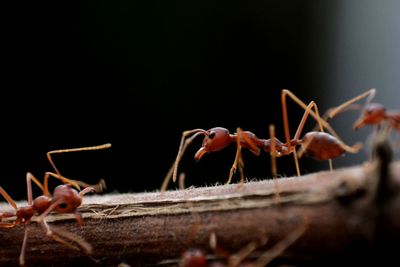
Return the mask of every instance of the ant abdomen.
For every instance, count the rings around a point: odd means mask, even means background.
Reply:
[[[302,139],[297,142],[302,145],[302,148],[307,155],[321,161],[335,158],[341,156],[345,151],[342,144],[338,139],[331,135],[327,133],[323,132],[318,132],[315,131],[306,133]]]

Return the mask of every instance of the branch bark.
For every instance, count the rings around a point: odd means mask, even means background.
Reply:
[[[325,265],[355,261],[369,261],[369,255],[365,252],[373,252],[380,257],[382,251],[387,252],[386,241],[392,239],[399,240],[400,230],[400,200],[398,192],[400,187],[400,162],[392,163],[388,169],[392,194],[383,201],[379,192],[380,185],[382,170],[388,163],[371,162],[360,166],[306,175],[301,177],[283,178],[274,180],[253,181],[240,185],[236,184],[199,188],[190,188],[183,191],[168,191],[163,194],[158,192],[134,194],[110,194],[86,197],[80,211],[83,215],[85,223],[83,227],[78,227],[71,215],[50,214],[47,219],[50,225],[60,227],[81,236],[93,246],[93,255],[89,256],[80,251],[71,250],[47,237],[37,223],[31,222],[26,255],[27,266],[73,266],[77,265],[94,266],[115,266],[123,262],[133,266],[159,265],[164,266],[175,265],[182,252],[190,246],[200,247],[212,254],[209,248],[209,239],[211,232],[215,232],[220,246],[229,251],[235,252],[252,241],[267,237],[269,242],[257,251],[265,251],[302,224],[307,226],[306,232],[291,246],[285,252],[282,258],[295,265],[323,263]],[[2,244],[0,251],[0,266],[17,266],[24,231],[21,226],[11,229],[0,229]],[[280,192],[279,203],[276,194],[277,184]],[[0,207],[2,211],[9,209],[4,203]]]

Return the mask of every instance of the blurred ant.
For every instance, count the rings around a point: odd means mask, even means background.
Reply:
[[[217,261],[209,262],[207,255],[203,250],[195,248],[189,248],[183,253],[179,262],[179,267],[223,267],[230,266],[228,267],[245,266],[251,266],[246,262],[244,261],[249,255],[257,249],[257,242],[251,242],[245,247],[238,252],[232,255],[227,251],[221,248],[216,245],[216,236],[213,232],[210,237],[210,247],[214,250],[215,256],[219,256],[223,258],[227,262]]]
[[[270,139],[259,139],[254,133],[247,131],[240,130],[231,135],[227,129],[220,127],[212,128],[208,130],[196,129],[183,132],[178,152],[174,163],[164,180],[161,191],[165,191],[171,176],[174,182],[176,181],[178,166],[181,159],[188,145],[199,135],[204,135],[202,146],[194,156],[195,160],[199,160],[207,153],[216,152],[221,150],[228,146],[231,142],[236,142],[237,148],[236,157],[231,169],[227,183],[230,183],[233,174],[239,165],[241,181],[244,182],[243,167],[243,162],[241,158],[241,148],[246,148],[255,155],[258,156],[261,149],[273,157],[273,176],[276,175],[276,168],[274,158],[288,155],[293,153],[296,166],[297,175],[300,175],[300,170],[298,162],[298,157],[295,149],[297,145],[301,146],[299,157],[305,153],[318,160],[330,160],[339,156],[346,152],[352,153],[356,153],[360,150],[362,145],[358,143],[351,147],[342,142],[336,133],[328,123],[319,116],[317,105],[312,100],[308,106],[292,93],[288,90],[284,89],[281,95],[283,118],[286,142],[284,143],[275,137],[274,128],[270,128]],[[290,139],[290,134],[286,100],[287,96],[305,110],[305,112],[293,139]],[[306,119],[310,114],[318,123],[320,131],[310,131],[300,138]],[[330,167],[332,170],[332,165],[330,161]],[[324,132],[325,128],[329,133]]]
[[[308,223],[303,223],[291,232],[283,239],[274,245],[265,252],[260,255],[256,260],[248,260],[247,258],[259,247],[264,246],[267,242],[269,238],[264,238],[257,242],[251,242],[234,254],[232,254],[217,245],[217,239],[214,231],[210,236],[210,246],[216,257],[222,257],[225,261],[213,261],[212,263],[208,263],[207,256],[203,250],[190,248],[183,253],[179,265],[181,267],[258,267],[262,267],[266,266],[285,251],[289,247],[297,241],[302,236],[308,228]]]
[[[91,254],[92,250],[91,245],[81,238],[71,233],[64,230],[52,228],[49,226],[45,218],[50,212],[54,211],[60,213],[70,213],[74,214],[78,224],[83,226],[83,219],[77,208],[81,205],[83,196],[90,192],[101,192],[105,186],[102,179],[98,185],[92,186],[80,181],[75,180],[71,180],[61,175],[53,162],[51,158],[51,154],[69,152],[89,150],[95,150],[109,148],[110,144],[105,145],[72,149],[68,149],[51,151],[47,153],[48,158],[51,164],[58,174],[46,172],[44,178],[44,185],[41,184],[38,179],[28,172],[26,177],[28,206],[18,208],[16,204],[4,189],[0,185],[0,193],[13,208],[16,212],[8,212],[0,213],[0,218],[4,218],[17,217],[13,222],[0,222],[0,228],[11,228],[23,223],[25,229],[22,247],[19,258],[19,263],[21,266],[25,265],[25,252],[28,235],[28,227],[32,217],[36,214],[39,215],[38,220],[48,236],[52,237],[56,241],[61,243],[73,249],[80,250],[79,246],[86,254]],[[51,195],[48,189],[48,179],[50,176],[61,180],[64,184],[56,187]],[[43,194],[33,200],[32,192],[32,181],[42,190]],[[86,188],[79,192],[71,187],[70,184],[78,188],[84,187]],[[75,242],[79,247],[78,247],[69,242]]]
[[[400,132],[400,110],[387,110],[382,104],[376,103],[371,103],[376,93],[376,89],[371,89],[349,100],[337,107],[332,110],[329,114],[329,118],[333,118],[335,116],[339,113],[347,109],[356,102],[366,97],[368,97],[365,104],[363,108],[360,117],[356,121],[353,126],[354,129],[357,130],[367,125],[380,125],[385,121],[388,125],[388,133],[393,129]]]
[[[217,245],[217,238],[215,232],[212,232],[209,238],[209,245],[216,257],[222,257],[226,262],[216,261],[209,264],[208,257],[205,250],[191,246],[199,229],[201,222],[201,220],[198,212],[194,210],[192,202],[188,201],[188,206],[194,218],[194,222],[188,238],[188,248],[181,255],[179,262],[179,267],[245,267],[262,267],[267,265],[274,259],[280,255],[289,247],[301,237],[308,228],[308,220],[305,218],[304,222],[287,235],[285,238],[277,243],[264,253],[255,261],[249,261],[245,259],[258,248],[265,245],[269,239],[264,235],[259,241],[252,241],[233,255],[224,249]],[[185,173],[180,173],[179,178],[179,189],[184,190]]]

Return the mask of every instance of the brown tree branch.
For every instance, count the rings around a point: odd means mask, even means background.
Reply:
[[[176,263],[181,253],[190,246],[197,246],[213,254],[209,247],[209,237],[212,232],[216,233],[219,245],[228,251],[235,252],[252,242],[263,237],[268,237],[268,244],[257,251],[261,253],[278,242],[301,225],[307,224],[307,230],[295,243],[285,251],[284,255],[292,264],[345,262],[371,251],[379,251],[377,245],[384,243],[389,238],[398,240],[400,232],[400,201],[398,191],[400,184],[400,162],[392,163],[388,169],[391,193],[390,197],[382,201],[378,190],[383,168],[389,165],[377,162],[365,163],[361,166],[311,174],[300,177],[282,178],[275,180],[253,181],[241,185],[235,184],[201,188],[192,188],[181,191],[174,191],[133,194],[112,194],[86,197],[80,210],[84,217],[85,225],[80,228],[75,222],[73,216],[53,214],[48,216],[49,224],[72,232],[84,238],[93,246],[93,253],[90,257],[79,251],[72,250],[47,237],[37,223],[31,222],[26,255],[27,266],[74,266],[78,265],[95,266],[116,266],[123,261],[132,266],[160,265],[165,266]],[[2,244],[0,251],[0,266],[17,266],[23,235],[22,226],[11,229],[0,229]],[[279,204],[276,195],[276,181],[280,189]],[[1,212],[10,209],[5,203],[0,206]]]

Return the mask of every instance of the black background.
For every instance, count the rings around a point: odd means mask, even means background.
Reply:
[[[158,189],[176,154],[182,130],[223,126],[233,132],[239,126],[267,139],[269,123],[276,124],[278,138],[283,139],[280,90],[287,87],[306,102],[313,99],[318,90],[313,84],[318,77],[313,76],[316,66],[318,48],[313,45],[322,37],[316,34],[315,29],[323,26],[327,18],[316,12],[314,6],[306,1],[130,1],[120,2],[98,1],[81,1],[77,3],[51,1],[19,3],[7,10],[9,16],[7,26],[3,34],[3,80],[0,110],[2,135],[0,184],[16,199],[26,198],[25,174],[28,170],[38,178],[51,169],[45,155],[48,150],[94,145],[111,142],[113,146],[111,150],[58,155],[53,158],[65,176],[94,183],[100,178],[105,178],[108,185],[108,191],[131,192],[152,191]],[[200,137],[189,149],[180,166],[180,170],[186,172],[188,185],[201,185],[225,181],[234,157],[234,144],[222,152],[206,155],[198,164],[191,158],[202,142]],[[259,158],[245,152],[246,176],[264,178],[270,176],[269,157],[263,153]],[[294,165],[291,159],[278,159],[280,175],[294,175]],[[302,164],[305,173],[318,169],[327,169],[327,164],[303,159]],[[290,111],[293,132],[303,112],[292,104]]]

